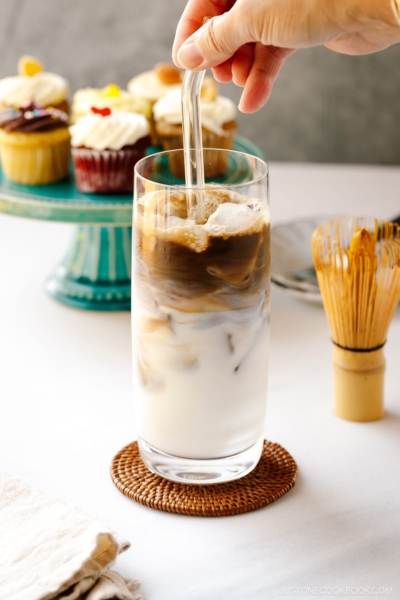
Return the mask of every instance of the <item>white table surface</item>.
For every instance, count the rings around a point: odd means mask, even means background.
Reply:
[[[143,507],[120,494],[109,479],[109,464],[115,452],[135,438],[132,393],[130,313],[94,313],[67,308],[46,297],[42,289],[43,281],[66,250],[71,226],[19,219],[0,214],[0,469],[78,506],[130,539],[133,547],[116,562],[121,573],[141,579],[145,600],[263,600],[288,596],[301,598],[316,597],[319,588],[340,587],[361,588],[365,597],[374,597],[372,586],[391,588],[392,592],[379,597],[400,597],[400,309],[394,317],[385,351],[387,360],[385,418],[376,423],[360,424],[343,421],[333,415],[331,360],[331,343],[322,307],[299,302],[274,289],[272,297],[270,378],[266,437],[287,447],[299,465],[299,478],[293,490],[269,507],[245,515],[215,519],[177,516]],[[313,214],[370,214],[385,218],[400,213],[400,168],[272,164],[271,169],[272,223]],[[343,590],[330,597],[358,597]]]

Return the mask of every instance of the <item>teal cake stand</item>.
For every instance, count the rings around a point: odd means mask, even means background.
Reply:
[[[72,170],[69,178],[59,183],[41,186],[28,186],[16,184],[7,180],[0,167],[0,211],[14,216],[51,221],[72,223],[76,225],[69,247],[64,258],[45,282],[45,290],[53,298],[66,305],[83,309],[110,311],[130,309],[131,287],[132,195],[98,195],[81,193],[76,188]],[[255,155],[262,158],[262,153],[256,146],[238,135],[233,149]],[[151,148],[150,153],[156,152],[160,148]]]

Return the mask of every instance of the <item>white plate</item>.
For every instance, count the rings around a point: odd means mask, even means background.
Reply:
[[[314,263],[311,248],[311,237],[313,232],[318,226],[331,218],[325,215],[293,221],[274,226],[271,231],[271,278],[273,283],[284,291],[297,298],[309,301],[321,303],[322,301],[314,268]]]

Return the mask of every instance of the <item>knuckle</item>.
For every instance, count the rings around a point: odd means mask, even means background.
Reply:
[[[207,48],[208,52],[214,56],[220,55],[221,54],[225,55],[227,52],[227,42],[220,28],[215,28],[215,20],[211,19],[206,29],[204,42]]]
[[[207,41],[210,48],[214,53],[218,53],[222,50],[221,45],[221,41],[217,36],[215,32],[214,23],[214,19],[212,19],[208,27],[207,32],[208,33],[207,37]]]
[[[244,2],[240,3],[238,2],[233,9],[233,13],[238,27],[245,31],[245,34],[249,41],[256,42],[261,40],[261,28],[262,20],[261,20],[257,10],[257,4],[253,2]]]
[[[272,61],[273,60],[279,61],[283,60],[284,56],[284,52],[282,48],[274,46],[268,46],[268,53],[270,56]]]

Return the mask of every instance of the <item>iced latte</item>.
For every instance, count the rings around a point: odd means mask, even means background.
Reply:
[[[132,315],[133,322],[136,418],[140,444],[155,452],[192,461],[211,461],[236,455],[256,446],[261,451],[267,388],[269,332],[270,225],[267,201],[254,196],[244,187],[225,188],[209,184],[202,192],[176,188],[155,189],[149,186],[137,195],[133,224]]]

